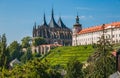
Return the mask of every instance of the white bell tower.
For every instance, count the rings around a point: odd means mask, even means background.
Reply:
[[[76,22],[73,26],[73,31],[72,40],[72,44],[73,46],[77,46],[78,40],[77,41],[77,36],[82,29],[82,26],[79,22],[79,16],[77,14],[76,21]]]

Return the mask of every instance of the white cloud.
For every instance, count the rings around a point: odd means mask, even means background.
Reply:
[[[64,19],[75,19],[76,17],[77,16],[69,15],[62,15],[61,18]],[[91,15],[88,16],[82,15],[80,16],[79,17],[79,18],[85,20],[92,19],[95,18]],[[56,20],[58,20],[60,16],[56,15],[54,16]],[[51,18],[50,15],[49,18]]]
[[[85,20],[91,19],[95,18],[91,15],[88,16],[82,15],[83,16],[79,16],[79,18]],[[66,15],[62,16],[61,17],[61,18],[66,19],[75,19],[76,17],[77,16],[68,15],[64,16]]]
[[[58,16],[60,15],[55,15],[54,17],[55,19],[59,19],[60,16],[62,19],[74,19],[76,17],[71,15],[66,15]],[[47,17],[51,19],[51,16],[49,16]]]
[[[60,16],[62,19],[75,19],[75,16],[69,15],[63,15],[61,16],[55,15],[55,19],[59,19]]]
[[[79,18],[84,20],[93,19],[93,16],[92,15],[88,16],[86,16],[82,15],[84,16],[79,16]]]
[[[93,10],[91,8],[85,7],[76,7],[77,10]]]
[[[71,15],[63,15],[65,16],[61,16],[61,18],[68,19],[74,19],[75,17]]]
[[[85,16],[79,16],[80,19],[85,19],[87,17]]]

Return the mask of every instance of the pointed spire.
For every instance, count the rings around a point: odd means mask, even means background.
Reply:
[[[36,21],[34,24],[34,29],[36,29]]]
[[[54,11],[52,6],[52,16],[51,14],[52,18],[54,18]]]
[[[61,18],[62,17],[59,17],[58,24],[61,28],[67,28],[63,22]]]
[[[44,12],[44,23],[46,21],[45,14]]]
[[[47,26],[45,15],[45,14],[44,12],[43,24],[45,26]]]
[[[55,21],[54,18],[54,12],[52,7],[51,19],[49,25],[49,27],[58,27],[59,29],[59,27]]]

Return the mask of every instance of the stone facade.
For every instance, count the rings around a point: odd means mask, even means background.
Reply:
[[[33,28],[33,37],[42,37],[46,39],[44,40],[46,40],[48,44],[54,44],[56,41],[59,45],[60,44],[64,46],[67,46],[72,45],[72,31],[67,27],[66,26],[63,22],[60,16],[57,24],[56,21],[55,23],[53,10],[52,8],[52,13],[50,22],[48,25],[45,18],[45,13],[44,15],[43,24],[41,25],[36,26],[36,22]]]
[[[47,53],[53,48],[63,46],[59,44],[43,44],[45,45],[40,45],[36,47],[33,46],[32,48],[32,52],[36,52],[42,55],[45,55]]]

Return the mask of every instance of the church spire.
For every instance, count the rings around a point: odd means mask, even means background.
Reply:
[[[51,19],[49,25],[49,27],[56,27],[57,28],[58,27],[59,28],[58,24],[55,22],[54,17],[54,11],[52,7]]]
[[[59,27],[63,28],[67,28],[63,22],[60,16],[58,22]]]
[[[45,15],[45,14],[44,12],[43,24],[43,25],[47,26]]]
[[[54,11],[52,7],[52,16],[51,14],[52,18],[54,18]]]
[[[34,29],[36,29],[36,21],[34,24]]]

